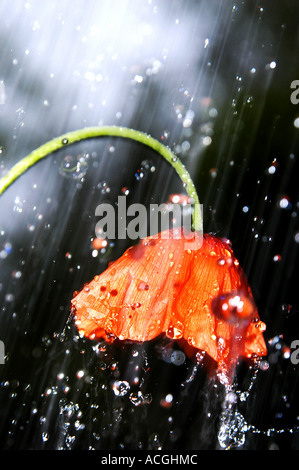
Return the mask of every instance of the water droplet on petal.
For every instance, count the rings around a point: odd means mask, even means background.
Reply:
[[[215,315],[219,318],[232,323],[242,320],[246,319],[253,315],[255,311],[255,306],[253,302],[249,296],[240,292],[236,291],[236,292],[225,293],[215,297],[212,302],[212,308]]]
[[[170,325],[166,332],[167,337],[171,339],[175,340],[179,339],[183,337],[183,332],[184,328],[182,323],[180,322],[178,322],[174,325]]]
[[[137,289],[141,291],[146,290],[150,289],[149,288],[149,285],[145,282],[142,281],[138,284]]]

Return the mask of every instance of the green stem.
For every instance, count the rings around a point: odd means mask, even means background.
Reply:
[[[0,181],[0,195],[19,177],[40,160],[46,157],[53,152],[65,147],[66,146],[85,139],[95,138],[104,136],[115,137],[128,138],[143,144],[153,149],[166,159],[173,167],[179,176],[185,188],[188,195],[194,202],[194,209],[192,217],[192,229],[198,231],[202,231],[202,220],[199,200],[196,189],[190,175],[180,160],[165,146],[157,140],[146,134],[129,128],[113,126],[104,126],[102,127],[91,127],[78,130],[67,133],[44,144],[32,152],[21,160],[15,165],[11,169]]]

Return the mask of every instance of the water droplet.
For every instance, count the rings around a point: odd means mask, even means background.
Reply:
[[[98,183],[97,188],[100,189],[102,194],[106,194],[110,193],[110,188],[107,182],[105,181],[101,181],[103,182]]]
[[[265,360],[263,360],[260,362],[260,366],[259,366],[262,371],[265,371],[269,369],[269,362]]]
[[[297,117],[294,121],[294,126],[297,128],[299,128],[299,117]]]
[[[155,172],[155,167],[152,163],[152,162],[148,160],[145,160],[141,162],[141,166],[140,167],[135,173],[135,177],[137,181],[143,180],[151,173]]]
[[[147,447],[151,450],[161,450],[162,448],[162,446],[159,439],[159,435],[155,433],[153,433],[149,438],[149,447]]]
[[[130,390],[130,386],[128,382],[127,381],[123,381],[115,380],[112,385],[112,389],[115,395],[118,396],[125,396],[128,392]]]
[[[245,442],[245,435],[248,429],[248,426],[243,416],[239,412],[233,411],[232,412],[229,408],[223,412],[220,417],[220,427],[218,435],[218,440],[221,447],[224,448],[238,447],[243,445]]]
[[[49,437],[49,434],[47,432],[43,432],[42,435],[42,439],[44,442],[48,441]]]
[[[170,132],[166,130],[164,130],[162,137],[161,135],[161,140],[167,140],[169,138]]]
[[[68,140],[67,138],[63,138],[62,141],[62,143],[63,145],[67,145],[69,141]]]
[[[130,394],[129,399],[134,406],[140,406],[150,404],[152,400],[152,396],[149,394],[144,394],[140,391],[136,392],[134,392]]]
[[[13,271],[12,276],[12,277],[16,279],[20,279],[22,275],[22,272],[20,271]]]
[[[232,323],[246,319],[253,315],[255,311],[255,307],[250,297],[245,294],[235,291],[237,292],[226,293],[215,297],[212,302],[212,309],[216,316],[227,321]]]
[[[184,128],[188,128],[192,126],[193,120],[195,115],[194,111],[190,109],[191,110],[188,110],[183,121],[183,126]]]
[[[70,154],[65,157],[62,162],[60,168],[60,174],[66,177],[72,178],[76,180],[82,180],[86,174],[88,167],[87,162],[88,154],[79,155],[75,156]]]
[[[92,240],[92,247],[96,250],[101,250],[107,248],[108,244],[108,241],[106,239],[102,238],[96,238]]]
[[[127,187],[123,187],[121,190],[122,194],[126,195],[125,196],[129,195],[130,192],[128,188]]]
[[[229,256],[225,257],[224,255],[223,257],[221,257],[217,260],[217,264],[220,266],[226,266],[231,267],[233,265],[233,261],[231,257]]]
[[[287,209],[287,210],[291,208],[292,206],[290,202],[290,198],[286,195],[285,195],[280,199],[279,203],[279,207],[283,209]]]
[[[183,336],[183,332],[184,328],[182,323],[180,322],[178,322],[174,325],[170,325],[166,332],[166,334],[168,338],[176,340],[182,338]]]
[[[13,302],[14,298],[14,295],[10,293],[9,293],[5,295],[5,301],[8,302]]]
[[[212,138],[209,136],[205,136],[202,141],[204,146],[209,146],[212,142]]]
[[[183,351],[173,351],[170,357],[170,359],[171,363],[177,366],[178,366],[182,365],[185,361],[186,357]]]
[[[141,291],[146,290],[150,289],[149,288],[149,285],[146,283],[142,281],[141,281],[137,287],[137,289]]]
[[[6,242],[4,245],[4,251],[8,254],[12,253],[13,249],[12,248],[12,244],[10,242]]]

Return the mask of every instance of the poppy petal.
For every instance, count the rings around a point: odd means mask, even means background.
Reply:
[[[209,355],[219,363],[223,361],[235,363],[239,355],[249,356],[253,354],[262,355],[266,354],[266,346],[262,334],[262,329],[256,328],[253,322],[259,322],[259,318],[249,285],[243,272],[229,245],[217,238],[205,234],[202,248],[194,255],[191,268],[191,275],[188,281],[184,286],[176,303],[176,311],[174,318],[184,324],[183,336],[192,347],[206,351]]]
[[[260,321],[250,288],[244,273],[230,246],[225,242],[210,235],[204,235],[201,248],[194,249],[194,240],[180,229],[174,229],[144,239],[137,245],[129,249],[99,276],[97,276],[78,293],[72,301],[72,310],[75,315],[77,327],[88,338],[104,338],[108,340],[115,336],[122,340],[148,341],[163,333],[173,340],[186,340],[186,350],[203,350],[222,367],[230,368],[240,355],[247,357],[266,354],[266,347],[263,335],[265,325]]]
[[[83,289],[72,301],[72,308],[75,313],[77,327],[88,337],[102,337],[101,329],[114,334],[120,339],[128,339],[138,341],[145,341],[153,339],[166,329],[177,289],[175,283],[179,286],[186,281],[188,270],[188,260],[185,249],[186,240],[180,236],[174,240],[173,232],[164,233],[144,239],[137,245],[129,249],[103,273],[88,284]]]

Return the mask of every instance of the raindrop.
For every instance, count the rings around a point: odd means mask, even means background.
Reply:
[[[186,140],[182,142],[181,147],[181,151],[184,153],[188,152],[188,150],[189,150],[191,146],[189,141]]]
[[[164,130],[162,137],[161,135],[161,140],[167,140],[169,138],[170,132],[166,130]]]
[[[265,360],[262,360],[260,363],[260,369],[263,371],[265,371],[269,369],[269,362]]]
[[[292,305],[290,304],[282,304],[281,307],[282,314],[286,316],[290,315],[292,312]]]
[[[297,128],[299,128],[299,117],[297,117],[294,121],[294,126]]]
[[[115,395],[118,396],[123,396],[127,394],[130,389],[130,386],[128,382],[126,381],[122,381],[116,380],[112,385],[112,389]]]
[[[183,126],[184,128],[188,128],[192,126],[193,121],[194,117],[195,114],[193,110],[189,109],[191,110],[188,110],[183,121]]]
[[[291,208],[292,206],[290,202],[290,200],[288,196],[284,195],[280,200],[279,203],[279,207],[283,209],[287,209],[287,210]]]
[[[12,244],[8,242],[7,241],[4,245],[4,251],[8,254],[12,253],[13,249],[12,248]]]
[[[110,193],[110,188],[107,182],[105,181],[101,181],[103,182],[98,183],[97,188],[100,189],[101,193],[102,194],[106,194]]]
[[[5,295],[5,301],[8,302],[13,302],[14,298],[14,295],[10,293],[9,293]]]
[[[162,446],[159,439],[159,435],[155,433],[153,433],[149,438],[149,449],[154,450],[161,450],[162,448]]]
[[[218,172],[217,168],[212,168],[209,172],[211,177],[214,178],[216,178],[218,173]]]
[[[48,441],[49,437],[49,434],[47,432],[43,432],[42,434],[42,438],[43,442],[44,442]]]
[[[141,281],[137,287],[137,289],[141,291],[146,290],[150,289],[149,288],[149,285],[145,282]]]
[[[22,275],[22,272],[20,271],[13,271],[12,276],[12,277],[16,279],[20,279]]]
[[[168,337],[175,340],[182,338],[183,334],[183,325],[181,322],[177,322],[176,325],[170,325],[166,332],[167,337]]]
[[[209,146],[212,142],[212,138],[209,136],[205,136],[203,139],[203,145],[205,146]]]
[[[150,160],[143,160],[140,167],[135,173],[135,177],[137,181],[144,180],[148,175],[149,174],[155,172],[155,167]]]
[[[172,406],[173,402],[173,395],[169,393],[164,398],[160,400],[160,405],[164,408],[170,408]]]
[[[212,118],[216,118],[218,116],[218,112],[216,108],[211,108],[209,111],[209,116]]]
[[[171,363],[177,366],[178,366],[182,365],[185,361],[185,354],[181,351],[173,351],[170,358]]]
[[[94,249],[95,250],[101,250],[107,248],[108,244],[108,241],[106,239],[102,238],[94,238],[92,241],[92,246]]]
[[[236,291],[236,292],[225,293],[215,297],[212,302],[212,308],[215,315],[229,322],[234,322],[247,319],[255,312],[255,307],[252,301],[248,296]]]
[[[78,379],[82,378],[84,375],[84,371],[82,370],[78,370],[80,371],[77,371],[76,375]]]
[[[141,75],[137,74],[136,74],[133,80],[133,82],[134,82],[139,84],[143,82],[143,77]]]
[[[152,400],[152,396],[149,394],[144,394],[140,391],[136,392],[134,392],[130,394],[129,399],[133,405],[137,407],[140,406],[150,404]]]
[[[121,190],[121,193],[125,195],[125,196],[129,195],[130,191],[127,187],[123,187]]]
[[[72,155],[67,155],[63,160],[60,167],[60,174],[66,177],[72,178],[76,180],[81,180],[86,174],[88,167],[87,163],[88,153],[83,155],[77,155],[76,157]]]

